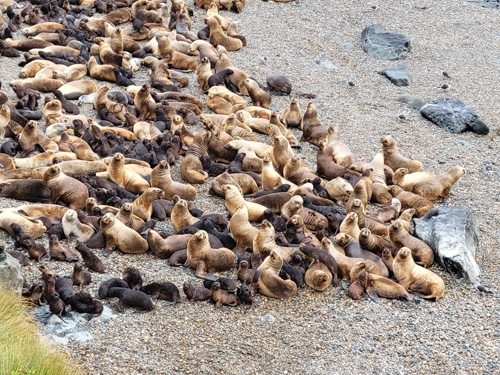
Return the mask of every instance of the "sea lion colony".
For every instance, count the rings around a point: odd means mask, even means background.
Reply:
[[[410,234],[411,216],[422,217],[433,205],[432,200],[449,198],[450,189],[466,171],[458,165],[440,176],[423,170],[422,162],[405,158],[398,149],[396,140],[389,136],[381,138],[381,151],[369,162],[359,162],[340,136],[340,127],[323,125],[312,102],[303,114],[296,98],[280,115],[268,109],[273,95],[291,94],[292,86],[286,77],[267,72],[267,87],[230,63],[229,52],[245,47],[247,39],[238,33],[235,23],[218,10],[243,11],[245,1],[195,1],[195,7],[206,10],[205,27],[196,33],[190,29],[193,10],[181,0],[124,2],[85,1],[81,2],[32,1],[24,7],[12,4],[2,10],[8,17],[0,33],[2,58],[24,55],[19,80],[9,82],[19,101],[12,101],[1,92],[0,129],[3,138],[0,161],[3,166],[0,187],[1,196],[37,203],[1,211],[0,226],[16,239],[16,247],[25,248],[32,259],[79,260],[72,246],[62,248],[58,240],[79,241],[75,250],[81,254],[85,266],[95,272],[106,272],[105,263],[90,250],[96,248],[133,254],[150,251],[160,259],[168,259],[168,265],[193,267],[197,276],[205,279],[204,288],[185,283],[183,289],[190,302],[210,299],[218,306],[251,303],[254,291],[277,299],[291,296],[306,284],[321,292],[340,280],[352,283],[347,296],[357,299],[373,296],[410,300],[409,290],[424,298],[439,300],[445,291],[442,279],[427,269],[434,263],[433,250]],[[47,273],[43,284],[26,285],[25,296],[35,303],[48,303],[57,315],[65,315],[64,304],[93,316],[101,314],[103,305],[81,289],[91,281],[91,275],[78,264],[71,278],[81,290],[75,294],[55,274]],[[179,289],[171,283],[154,283],[142,286],[140,271],[127,268],[122,279],[109,279],[99,287],[99,299],[118,297],[120,311],[127,305],[148,311],[155,307],[149,295],[176,303],[180,301]],[[215,176],[209,191],[223,198],[231,219],[195,208],[196,189],[191,184],[204,184],[209,176]],[[306,165],[293,151],[306,141],[318,147],[317,167]],[[190,80],[175,70],[194,72],[205,102],[181,91]],[[125,91],[112,91],[82,78],[88,76],[127,87]],[[147,66],[150,81],[137,86],[132,79],[141,66]],[[94,104],[95,117],[82,116],[73,101]],[[240,286],[230,279],[212,277],[211,273],[237,269]],[[158,221],[171,219],[175,234],[154,230]],[[51,237],[50,253],[36,239],[46,233]],[[169,166],[179,164],[182,180],[173,181]],[[12,40],[12,34],[24,24],[31,25],[22,29],[26,39]],[[300,142],[289,128],[297,128],[303,133]],[[39,132],[36,121],[44,118],[45,130]],[[38,181],[43,189],[34,194],[33,182]],[[131,288],[129,278],[137,279]],[[202,113],[205,104],[211,111]],[[13,251],[20,259],[25,255]]]

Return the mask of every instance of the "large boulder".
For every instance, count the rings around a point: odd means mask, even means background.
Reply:
[[[420,110],[423,117],[431,121],[445,130],[452,133],[461,133],[470,130],[482,135],[485,135],[489,133],[489,128],[479,117],[474,111],[458,99],[446,98],[439,98],[439,99],[425,103]]]
[[[16,291],[20,297],[21,293],[22,295],[23,279],[21,271],[21,267],[17,259],[16,259],[6,252],[5,251],[6,243],[0,239],[0,284]]]
[[[480,270],[475,260],[476,251],[478,244],[478,238],[477,231],[472,214],[468,208],[456,206],[457,207],[447,207],[433,208],[423,217],[414,219],[415,226],[414,235],[423,241],[433,249],[436,258],[439,262],[446,270],[455,274],[462,278],[467,278],[470,282],[475,284],[479,283]]]
[[[397,66],[388,67],[379,72],[381,75],[385,75],[394,85],[399,86],[408,86],[411,82],[408,70],[406,66],[402,65],[395,65]]]
[[[387,31],[382,25],[370,25],[364,29],[361,35],[361,41],[363,50],[368,53],[371,57],[381,60],[396,60],[405,59],[409,51],[411,46],[409,38],[401,34],[394,33]]]

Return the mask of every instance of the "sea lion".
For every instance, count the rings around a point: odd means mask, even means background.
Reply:
[[[332,281],[332,275],[330,271],[327,266],[317,260],[313,260],[313,263],[310,265],[305,274],[305,281],[308,286],[317,291],[322,291],[326,290]]]
[[[374,265],[374,263],[368,260],[363,260],[355,263],[350,272],[350,278],[351,282],[355,282],[363,271],[367,271],[373,274],[376,274],[381,276],[380,273],[380,269],[378,266]]]
[[[75,100],[79,99],[82,95],[89,95],[95,93],[97,89],[96,83],[92,80],[76,80],[67,83],[62,86],[58,89],[64,97],[68,100]]]
[[[360,229],[358,225],[358,217],[356,213],[354,212],[349,212],[345,217],[341,224],[339,229],[341,233],[345,233],[357,240],[359,239]]]
[[[235,254],[230,250],[226,248],[215,249],[211,248],[208,240],[208,236],[207,232],[200,230],[191,237],[187,245],[187,265],[195,270],[196,277],[205,278],[207,272],[210,273],[229,270],[234,266],[235,258]]]
[[[401,155],[397,147],[397,143],[395,139],[391,136],[385,136],[381,138],[382,147],[382,151],[385,165],[389,166],[394,172],[399,168],[407,168],[410,173],[421,171],[423,166],[421,162],[417,160],[411,160],[406,158]]]
[[[374,234],[387,237],[389,236],[389,229],[383,222],[379,221],[376,217],[372,216],[368,213],[366,211],[359,199],[354,199],[351,208],[351,212],[355,212],[358,217],[358,224],[361,229],[366,228],[370,230]]]
[[[4,210],[0,212],[0,228],[1,228],[8,232],[11,236],[15,238],[15,234],[12,228],[12,224],[18,224],[23,231],[32,238],[36,239],[43,235],[48,229],[42,220],[33,219],[18,212],[12,211],[8,211]]]
[[[8,198],[32,202],[47,203],[49,202],[50,192],[46,187],[42,179],[13,179],[0,182],[0,197]]]
[[[34,121],[30,120],[24,127],[22,131],[18,136],[18,142],[22,150],[28,150],[34,148],[35,145],[38,144],[46,150],[59,151],[57,144],[46,136],[38,132],[37,128],[38,124]]]
[[[88,319],[102,315],[103,307],[101,302],[93,299],[91,295],[84,291],[80,291],[70,296],[68,302],[71,306],[72,310],[81,313],[90,314],[90,316],[85,317]]]
[[[344,178],[340,177],[336,177],[336,178],[329,181],[324,185],[326,189],[330,198],[340,205],[344,205],[349,198],[353,194],[353,189],[352,185],[347,182]]]
[[[28,289],[30,290],[24,289],[23,288],[22,297],[27,299],[30,304],[35,305],[41,305],[41,301],[43,289],[43,284],[41,283],[35,283]]]
[[[414,208],[410,208],[403,211],[400,215],[398,219],[406,230],[410,233],[411,227],[411,223],[412,219],[416,212]]]
[[[299,186],[303,185],[308,179],[313,180],[317,177],[310,169],[308,166],[306,166],[298,156],[293,156],[289,161],[283,168],[283,174],[286,179]]]
[[[301,125],[302,133],[301,142],[304,141],[308,142],[319,147],[325,140],[327,136],[328,129],[324,126],[322,124],[318,117],[318,112],[316,107],[313,103],[309,103],[304,114],[302,118]],[[328,152],[333,156],[333,149]]]
[[[172,179],[170,171],[170,167],[168,163],[163,159],[157,166],[152,169],[151,174],[151,179],[150,179],[152,187],[159,188],[163,190],[165,194],[165,199],[172,200],[175,194],[182,199],[189,200],[195,200],[197,193],[196,187],[190,185],[177,182]]]
[[[166,196],[165,195],[162,189],[152,187],[147,189],[137,198],[132,202],[132,210],[133,214],[146,221],[149,221],[151,218],[153,209],[152,204],[153,200],[162,199]]]
[[[206,57],[202,57],[200,61],[196,70],[196,76],[198,84],[199,90],[199,91],[203,92],[207,92],[209,88],[208,79],[212,76],[212,72],[209,59]]]
[[[361,248],[369,251],[377,255],[377,256],[381,256],[383,249],[389,249],[394,256],[400,248],[391,241],[388,238],[374,234],[372,234],[370,230],[364,227],[360,232],[358,239]]]
[[[106,238],[106,245],[105,250],[112,251],[116,249],[116,248],[127,254],[140,254],[145,253],[148,249],[148,243],[141,235],[118,220],[117,220],[113,214],[107,212],[101,219],[100,226]]]
[[[253,238],[257,235],[258,229],[251,225],[249,221],[248,207],[242,203],[236,210],[231,217],[229,224],[230,230],[232,235],[236,242],[236,251],[239,253],[251,250],[253,251]]]
[[[350,168],[354,162],[354,155],[348,146],[341,140],[339,127],[337,125],[328,127],[328,134],[326,140],[327,144],[332,147],[333,158],[336,163],[346,168]]]
[[[403,224],[398,220],[397,220],[389,226],[389,232],[391,241],[399,248],[406,247],[410,249],[412,253],[412,257],[417,264],[423,266],[424,268],[428,268],[434,263],[434,251],[423,241],[413,236],[405,229]]]
[[[150,297],[146,294],[138,290],[124,288],[114,287],[109,289],[107,294],[109,298],[118,297],[119,301],[117,307],[120,312],[123,312],[127,306],[130,307],[134,307],[140,310],[149,311],[154,310],[154,304]]]
[[[133,267],[127,267],[123,270],[122,275],[122,279],[126,282],[127,282],[129,288],[139,290],[142,285],[143,281],[142,277],[139,270],[137,268]]]
[[[289,279],[283,280],[279,275],[282,267],[283,261],[280,255],[273,250],[270,253],[264,260],[257,270],[255,274],[254,280],[257,279],[257,288],[260,293],[269,297],[278,298],[286,298],[295,294],[298,289],[296,283]]]
[[[149,183],[137,173],[130,171],[124,167],[125,163],[125,157],[120,153],[116,153],[113,157],[109,165],[105,176],[118,185],[124,188],[133,194],[137,194],[141,193],[150,187]]]
[[[187,243],[192,235],[190,234],[178,234],[172,235],[164,239],[159,233],[154,230],[150,229],[147,234],[147,239],[149,246],[152,251],[157,257],[161,259],[165,259],[169,258],[176,252],[187,248]]]
[[[260,221],[263,217],[264,211],[268,208],[256,203],[246,201],[242,195],[238,190],[236,186],[232,185],[223,185],[221,188],[224,193],[225,197],[225,203],[230,215],[234,214],[240,205],[246,205],[248,210],[249,221]]]
[[[412,192],[431,201],[439,199],[448,199],[450,196],[450,192],[451,188],[458,180],[462,176],[466,173],[465,167],[455,166],[446,172],[435,176],[424,181],[416,183],[413,187]]]
[[[253,105],[265,108],[270,108],[272,100],[270,95],[264,90],[260,87],[258,82],[250,78],[246,78],[244,82],[250,97]]]
[[[364,271],[359,274],[359,275],[357,280],[351,283],[349,287],[348,286],[347,296],[352,299],[356,300],[360,300],[365,299],[364,296],[367,283],[367,273],[368,272]]]
[[[153,299],[167,300],[168,301],[173,302],[174,305],[179,302],[181,299],[179,290],[176,285],[170,282],[155,282],[142,286],[141,286],[139,290],[153,297]]]
[[[420,298],[439,300],[443,296],[445,287],[443,279],[431,271],[414,263],[410,248],[402,247],[394,259],[393,267],[395,276],[399,283],[407,290],[409,290],[417,294]]]
[[[80,290],[82,290],[84,285],[88,285],[90,284],[92,280],[91,273],[88,271],[83,269],[82,264],[78,262],[74,264],[73,271],[71,278],[73,283],[73,285],[79,286]]]
[[[385,248],[382,252],[381,257],[384,263],[390,272],[392,275],[393,273],[393,261],[394,259],[392,253],[389,249]]]
[[[266,70],[266,82],[268,86],[274,89],[278,92],[288,95],[292,92],[292,84],[289,78],[283,75],[273,74],[271,70]]]
[[[173,228],[177,233],[181,229],[185,227],[189,226],[197,222],[200,219],[195,217],[189,212],[187,203],[185,200],[181,199],[177,196],[174,196],[173,200],[174,204],[173,208],[171,212],[171,219]]]
[[[59,89],[66,83],[60,79],[42,78],[26,78],[19,80],[13,80],[9,82],[10,86],[18,85],[26,88],[39,91],[45,93],[49,93]]]
[[[78,261],[78,253],[74,250],[67,246],[60,244],[58,237],[54,234],[49,236],[49,251],[51,259],[71,262]]]
[[[274,193],[268,194],[257,198],[252,199],[250,202],[259,204],[268,208],[272,210],[274,213],[279,214],[283,205],[287,202],[293,197],[291,193],[285,192],[278,192]]]
[[[422,171],[410,173],[408,168],[398,168],[394,173],[392,180],[393,184],[397,185],[407,191],[412,191],[415,184],[424,181],[431,179],[436,175],[431,172]]]
[[[210,290],[204,287],[200,287],[194,286],[189,282],[187,281],[183,283],[183,290],[189,302],[204,301],[209,299],[209,296]]]
[[[398,199],[401,203],[401,209],[404,210],[411,208],[415,209],[415,216],[419,218],[423,216],[430,210],[434,208],[434,204],[429,200],[421,196],[411,192],[406,192],[400,187],[396,185],[392,185],[388,187],[388,190],[392,196]]]
[[[234,294],[233,294],[221,289],[221,284],[217,281],[212,283],[209,294],[210,299],[214,302],[217,308],[222,308],[223,305],[233,306],[237,306],[239,303],[238,297]]]
[[[294,98],[290,102],[289,106],[284,109],[282,116],[282,120],[286,127],[293,127],[302,129],[302,115],[300,107],[298,100]]]
[[[180,166],[181,177],[186,181],[193,184],[201,184],[205,182],[208,177],[208,173],[204,171],[200,158],[207,154],[208,143],[210,136],[210,132],[204,131],[197,134],[196,135],[192,145],[188,149],[184,158]]]
[[[114,287],[128,288],[128,284],[123,280],[120,278],[112,278],[102,282],[98,290],[98,298],[103,299],[109,298],[108,297],[108,290]]]
[[[240,49],[244,46],[241,40],[237,38],[231,37],[225,34],[221,26],[217,20],[213,17],[205,17],[205,23],[210,29],[210,35],[209,39],[210,43],[214,46],[222,45],[228,51],[235,51]]]
[[[398,217],[401,211],[401,203],[397,198],[393,198],[390,206],[386,206],[381,208],[377,210],[376,215],[376,216],[379,220],[383,222],[387,222]]]
[[[81,182],[63,173],[59,165],[55,164],[49,168],[44,172],[43,179],[46,186],[50,191],[50,196],[49,203],[55,204],[59,199],[72,209],[80,209],[84,208],[87,199],[89,195],[87,187]]]
[[[28,238],[30,239],[25,239],[22,244],[27,250],[30,257],[30,258],[35,260],[39,262],[41,261],[41,259],[47,256],[47,251],[44,244],[35,242],[32,238]]]
[[[130,228],[134,230],[140,234],[145,225],[145,222],[140,218],[133,213],[133,204],[128,202],[127,202],[122,205],[119,212],[116,214],[116,218]],[[87,207],[92,203],[87,200]]]
[[[77,241],[85,243],[88,242],[95,232],[94,228],[86,224],[81,223],[78,218],[77,212],[69,208],[63,216],[61,222],[65,236],[69,239],[74,237]]]
[[[243,284],[251,285],[253,282],[254,277],[256,270],[251,268],[249,268],[249,262],[245,260],[244,260],[239,263],[237,273],[238,280]]]
[[[66,306],[62,300],[57,292],[53,292],[48,299],[49,307],[50,311],[55,315],[59,316],[60,317],[62,321],[62,316],[66,316]]]

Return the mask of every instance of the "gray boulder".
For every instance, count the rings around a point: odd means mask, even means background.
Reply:
[[[409,51],[411,46],[409,38],[401,34],[394,33],[387,31],[382,25],[370,25],[364,29],[361,35],[362,49],[372,57],[381,60],[396,60],[405,59]]]
[[[388,67],[384,69],[380,72],[381,75],[385,75],[394,85],[399,86],[409,86],[410,82],[409,72],[406,66],[402,65],[398,65],[396,66]]]
[[[437,100],[425,103],[420,110],[423,117],[431,121],[445,130],[452,133],[461,133],[470,130],[482,135],[485,135],[489,133],[489,128],[479,117],[474,111],[458,99],[444,98],[439,98]]]
[[[446,270],[455,274],[460,278],[466,278],[477,287],[480,283],[479,278],[480,274],[480,270],[475,260],[476,251],[478,244],[478,238],[477,231],[472,214],[468,208],[458,207],[447,207],[433,208],[423,217],[414,219],[415,226],[414,235],[423,241],[433,249],[436,258],[439,262]]]
[[[20,297],[22,292],[23,280],[21,271],[21,267],[18,261],[13,257],[5,251],[6,243],[0,239],[0,284],[1,284],[16,291]]]

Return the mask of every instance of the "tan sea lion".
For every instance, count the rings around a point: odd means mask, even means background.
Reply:
[[[307,285],[313,289],[317,291],[322,291],[326,290],[331,283],[333,278],[331,273],[327,266],[321,262],[314,260],[307,270],[305,274],[304,279]]]
[[[196,76],[200,92],[205,92],[209,90],[208,80],[213,73],[212,72],[209,59],[207,57],[203,57],[200,61],[196,70]]]
[[[205,23],[210,29],[210,43],[214,46],[222,45],[228,51],[235,51],[242,48],[243,44],[240,39],[231,37],[225,34],[221,26],[217,20],[213,17],[205,17]]]
[[[49,93],[59,89],[59,88],[65,84],[65,82],[59,79],[43,78],[27,78],[19,80],[13,80],[9,82],[10,86],[18,85],[22,87],[30,89],[39,91],[45,93]]]
[[[216,281],[212,283],[209,295],[213,303],[214,301],[216,308],[222,308],[223,305],[233,306],[237,306],[239,304],[239,300],[237,296],[233,294],[221,289],[219,282]]]
[[[393,184],[397,185],[407,191],[412,191],[414,185],[420,182],[428,180],[435,176],[435,174],[431,172],[427,172],[423,171],[410,173],[408,168],[398,168],[394,173],[392,180]]]
[[[393,267],[395,276],[398,281],[406,290],[410,290],[418,294],[421,298],[438,300],[443,296],[445,287],[443,279],[431,271],[416,264],[413,260],[410,248],[402,247],[394,259]]]
[[[291,101],[288,107],[285,108],[282,115],[282,120],[286,127],[293,127],[302,129],[302,115],[300,107],[298,100],[294,98]]]
[[[150,248],[157,257],[161,259],[166,259],[171,257],[175,252],[187,249],[187,244],[192,235],[190,234],[175,234],[170,236],[165,239],[158,234],[155,230],[149,229],[147,235],[147,240]]]
[[[15,235],[10,225],[15,223],[19,225],[25,233],[29,235],[34,239],[36,239],[43,235],[47,230],[47,228],[41,220],[35,220],[20,213],[13,211],[2,210],[0,213],[0,227],[9,233],[13,238]]]
[[[95,232],[94,228],[89,225],[81,223],[78,219],[77,212],[69,208],[63,216],[61,222],[63,229],[63,231],[67,239],[76,238],[76,241],[85,243],[88,242]]]
[[[283,264],[283,260],[279,254],[273,250],[269,254],[264,260],[257,270],[256,277],[258,277],[257,284],[258,292],[269,297],[278,298],[286,298],[294,295],[297,291],[297,285],[291,279],[283,280],[279,275]]]
[[[382,236],[389,237],[389,228],[385,224],[375,217],[367,213],[360,200],[355,198],[351,207],[351,212],[355,212],[358,217],[358,224],[361,229],[366,228],[370,230],[374,234]]]
[[[393,273],[393,263],[394,259],[392,255],[392,253],[389,249],[385,248],[382,252],[381,257],[384,263],[390,272]]]
[[[189,226],[197,222],[200,219],[191,215],[190,211],[189,213],[187,202],[183,199],[181,199],[177,196],[174,196],[173,201],[174,205],[171,212],[171,220],[173,228],[177,233],[181,229],[185,227]]]
[[[130,228],[135,230],[136,232],[140,233],[145,224],[144,220],[137,216],[133,214],[133,204],[126,201],[121,207],[118,213],[115,214],[116,218]],[[93,202],[88,200],[92,198],[88,198],[86,205],[86,211],[93,212],[93,210],[88,206],[91,206]]]
[[[362,203],[364,209],[366,209],[369,201],[367,188],[367,184],[366,180],[360,179],[354,187],[353,192],[349,197],[348,201],[346,203],[346,212],[350,212],[352,208],[353,201],[358,198]]]
[[[358,225],[358,217],[356,213],[352,212],[351,212],[346,215],[346,216],[342,222],[339,229],[340,232],[348,234],[352,237],[357,240],[359,239],[360,229]]]
[[[416,210],[414,208],[410,208],[403,211],[400,215],[398,219],[405,229],[409,232],[410,232],[411,228],[411,223],[412,219],[415,214]]]
[[[72,209],[81,209],[85,207],[86,201],[89,196],[88,189],[82,182],[63,173],[59,165],[55,164],[49,168],[44,172],[43,179],[47,187],[50,191],[50,196],[49,203],[55,204],[59,199]]]
[[[395,139],[391,136],[385,136],[381,138],[382,147],[382,151],[385,165],[389,166],[393,171],[397,170],[399,168],[408,168],[410,173],[421,171],[423,166],[421,162],[417,160],[411,160],[406,158],[401,155],[397,147],[397,143]]]
[[[200,230],[193,235],[188,242],[187,247],[187,265],[195,270],[196,277],[205,278],[207,272],[211,273],[229,270],[234,266],[235,258],[235,254],[230,250],[226,248],[213,249],[210,246],[207,232]]]
[[[289,162],[284,166],[283,170],[283,174],[285,178],[295,184],[300,186],[307,182],[307,180],[313,180],[318,176],[313,173],[309,167],[303,163],[301,159],[297,156],[293,156]]]
[[[413,236],[405,229],[403,223],[397,220],[391,224],[389,228],[390,239],[398,248],[405,247],[410,249],[412,253],[412,257],[416,263],[428,269],[434,263],[434,252],[425,242]]]
[[[18,168],[32,169],[36,168],[45,167],[52,165],[55,158],[65,161],[72,160],[76,160],[77,156],[71,152],[57,152],[52,150],[48,150],[41,153],[30,157],[24,158],[12,158],[5,154],[0,154],[0,163],[6,168],[11,170]]]
[[[318,117],[317,107],[313,103],[309,103],[303,116],[301,125],[302,133],[301,142],[303,141],[308,142],[315,145],[319,147],[320,143],[326,139],[328,130],[321,122]]]
[[[259,221],[263,218],[266,207],[262,205],[252,202],[246,201],[236,186],[232,185],[223,185],[221,188],[224,193],[225,197],[225,203],[230,215],[234,214],[240,205],[246,205],[248,209],[249,219],[251,221]]]
[[[458,180],[462,176],[466,173],[465,167],[455,166],[446,172],[435,176],[432,178],[416,183],[413,187],[412,192],[431,201],[439,199],[449,199],[451,188]]]
[[[109,178],[110,180],[134,194],[141,193],[150,187],[148,182],[138,174],[130,171],[125,168],[125,159],[122,153],[116,153],[113,157],[111,162],[108,167],[107,171],[103,177]]]
[[[51,61],[41,59],[37,59],[30,62],[25,65],[19,72],[19,77],[22,78],[30,78],[35,77],[35,76],[39,71],[48,66],[51,66],[56,65]]]
[[[270,157],[266,156],[263,158],[262,169],[262,188],[264,191],[271,190],[275,189],[280,186],[288,183],[292,186],[296,186],[296,185],[282,177],[274,168],[273,164]]]
[[[383,298],[391,299],[408,300],[412,300],[410,295],[403,286],[385,277],[373,274],[368,272],[366,291],[368,295],[373,296],[377,296]],[[361,273],[359,277],[362,277]]]
[[[273,250],[279,255],[281,259],[287,262],[291,260],[293,255],[300,247],[283,247],[276,245],[275,239],[276,235],[276,232],[272,224],[266,219],[264,219],[261,224],[261,227],[257,233],[253,240],[253,251],[259,254],[261,260],[265,259]]]
[[[153,210],[152,204],[154,200],[163,199],[165,195],[162,189],[152,187],[145,190],[139,197],[135,199],[132,203],[133,211],[132,209],[133,214],[137,216],[146,221],[150,221]]]
[[[91,56],[87,64],[89,76],[98,80],[103,81],[116,82],[116,76],[113,70],[114,66],[110,64],[98,64],[94,56]]]
[[[208,145],[208,141],[210,137],[210,132],[204,131],[197,134],[196,135],[192,145],[189,148],[180,166],[181,177],[186,181],[193,184],[201,184],[205,182],[208,177],[208,173],[204,171],[200,158],[207,154]]]
[[[246,78],[244,82],[250,97],[253,105],[265,108],[269,108],[271,104],[272,100],[270,95],[264,90],[263,90],[255,80],[250,78]]]
[[[87,66],[82,64],[75,64],[68,67],[67,67],[62,71],[54,71],[53,76],[52,78],[57,79],[61,79],[67,82],[70,82],[78,80],[83,77],[87,74]]]
[[[339,126],[335,125],[328,128],[328,134],[326,140],[327,144],[332,147],[333,157],[334,161],[338,164],[346,168],[350,168],[354,162],[354,155],[350,149],[341,139]]]
[[[415,216],[419,218],[423,216],[430,210],[434,208],[434,204],[429,200],[421,196],[411,192],[405,192],[401,187],[394,185],[388,186],[388,191],[396,198],[401,202],[401,209],[404,210],[411,208],[415,208]]]
[[[353,267],[351,268],[350,275],[351,282],[355,282],[363,271],[367,271],[373,274],[376,274],[381,276],[380,274],[380,270],[378,266],[374,265],[373,267],[374,263],[367,260],[363,260],[355,263]]]
[[[93,80],[76,80],[67,83],[60,87],[59,90],[61,94],[68,98],[75,98],[85,95],[91,94],[97,92],[97,86]]]
[[[148,249],[148,243],[141,235],[118,220],[117,220],[113,214],[107,213],[101,218],[100,227],[106,238],[106,245],[105,250],[112,251],[116,249],[116,248],[127,254],[140,254],[145,253]]]
[[[173,196],[177,195],[181,198],[187,200],[195,200],[197,193],[196,187],[190,185],[174,181],[171,176],[169,164],[164,159],[151,171],[151,186],[162,189],[165,194],[165,199],[172,200]]]
[[[351,184],[349,184],[346,180],[341,177],[336,178],[329,181],[325,184],[325,189],[327,190],[328,194],[332,200],[336,201],[336,203],[340,205],[344,205],[349,198],[353,192],[353,188]]]
[[[236,251],[240,253],[247,251],[253,251],[253,240],[259,230],[250,224],[249,219],[248,209],[246,205],[242,204],[237,209],[232,215],[229,223],[229,227],[232,235],[236,242]]]

